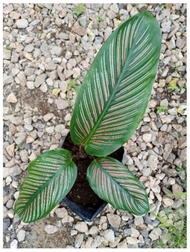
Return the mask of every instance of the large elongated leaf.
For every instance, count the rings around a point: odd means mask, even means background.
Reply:
[[[23,222],[32,222],[40,219],[46,216],[65,196],[69,192],[73,185],[76,179],[77,173],[77,168],[73,161],[72,161],[70,152],[64,149],[57,149],[55,150],[51,150],[43,153],[30,163],[28,167],[28,175],[23,183],[20,188],[20,193],[15,205],[15,210]]]
[[[99,158],[91,163],[91,164],[88,168],[87,172],[87,176],[90,186],[99,197],[109,203],[115,208],[125,210],[136,215],[141,215],[146,213],[149,211],[149,207],[148,198],[146,192],[141,184],[138,180],[128,168],[118,161],[112,158],[107,157],[105,158]]]
[[[71,137],[75,144],[83,144],[87,153],[91,155],[100,156],[105,156],[113,152],[126,142],[131,136],[140,122],[146,109],[150,96],[153,83],[156,75],[161,43],[161,35],[159,26],[155,18],[147,12],[143,12],[134,16],[123,24],[112,33],[100,50],[86,76],[77,97],[71,122]]]

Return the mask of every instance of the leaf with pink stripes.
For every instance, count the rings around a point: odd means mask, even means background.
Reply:
[[[131,171],[124,165],[118,161],[114,159],[109,157],[99,158],[93,161],[89,167],[87,171],[87,178],[91,187],[96,194],[102,199],[107,202],[111,204],[114,208],[124,210],[136,215],[141,215],[146,213],[149,211],[149,207],[148,198],[145,189]]]

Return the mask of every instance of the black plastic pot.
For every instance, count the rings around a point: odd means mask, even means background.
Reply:
[[[82,219],[89,222],[93,221],[97,216],[104,208],[107,204],[108,203],[99,198],[99,204],[96,206],[84,206],[78,203],[76,203],[66,197],[61,201],[71,210],[71,211],[77,215]],[[119,156],[118,160],[121,161],[122,161],[124,152],[124,148],[122,147],[116,151],[119,153]],[[64,142],[67,141],[68,137],[70,137],[70,133],[68,133],[68,134],[62,143],[60,147],[62,147],[63,149]],[[110,156],[112,156],[111,154]]]

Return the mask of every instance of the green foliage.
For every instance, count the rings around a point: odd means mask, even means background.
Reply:
[[[147,107],[156,73],[157,69],[160,52],[161,38],[160,28],[156,20],[147,12],[143,12],[134,16],[125,22],[114,31],[103,45],[91,66],[83,82],[75,103],[71,124],[71,137],[74,143],[83,145],[87,154],[97,156],[106,156],[116,150],[127,141],[128,141],[141,121]]]
[[[74,13],[78,18],[83,12],[84,14],[85,8],[85,4],[80,3],[75,9]]]
[[[86,76],[77,96],[71,122],[71,137],[74,143],[83,145],[87,154],[94,156],[94,160],[87,169],[87,177],[90,185],[95,192],[103,199],[111,204],[114,208],[126,210],[136,215],[142,215],[149,211],[149,207],[148,198],[145,190],[138,180],[128,168],[116,160],[105,156],[120,148],[132,135],[135,130],[142,119],[148,104],[157,69],[160,52],[161,42],[161,34],[159,26],[155,18],[149,12],[142,12],[132,17],[117,28],[110,36],[100,50],[95,59]],[[33,161],[28,165],[28,175],[25,181],[20,188],[20,193],[15,205],[15,210],[23,222],[30,222],[38,220],[44,217],[62,200],[72,187],[75,181],[77,174],[77,168],[73,161],[69,151],[62,149],[55,149],[41,154]],[[67,96],[70,104],[70,93],[72,89],[79,90],[75,78],[67,84]],[[84,10],[84,4],[80,4],[74,12],[78,17]],[[55,95],[58,95],[59,90],[54,90]]]
[[[102,16],[99,16],[97,19],[98,22],[102,22],[104,20]]]
[[[6,45],[5,48],[7,50],[13,50],[13,49],[10,45]]]
[[[67,84],[67,96],[69,107],[71,106],[70,99],[72,89],[73,87],[78,95],[79,89],[80,91],[80,86],[78,86],[76,82],[77,78],[73,79]]]
[[[167,106],[160,106],[158,107],[157,108],[157,114],[162,113],[160,112],[164,112],[169,109],[168,108]]]
[[[146,193],[142,185],[130,170],[125,166],[121,163],[114,159],[109,157],[99,158],[93,161],[89,167],[87,171],[87,178],[91,187],[96,193],[98,196],[107,202],[109,202],[114,208],[126,210],[136,215],[141,215],[149,211],[149,207],[148,198]]]
[[[187,210],[186,199],[185,199],[182,205],[178,209],[174,210],[164,209],[164,210],[160,212],[159,216],[155,215],[158,220],[159,220],[161,224],[157,227],[159,227],[164,230],[163,231],[159,241],[157,241],[154,247],[159,248],[186,248],[187,246],[187,222],[186,218],[187,214]],[[180,194],[173,194],[169,196],[183,196],[183,197],[187,195],[186,192],[184,192]]]
[[[72,161],[70,152],[66,150],[62,149],[57,149],[55,150],[51,150],[41,154],[33,161],[29,164],[28,169],[28,174],[24,182],[20,187],[20,192],[19,197],[14,207],[15,211],[23,221],[29,223],[40,219],[44,217],[51,212],[51,211],[66,195],[72,187],[76,179],[77,175],[77,169],[76,165]]]

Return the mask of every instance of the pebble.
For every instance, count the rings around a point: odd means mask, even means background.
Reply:
[[[108,229],[104,231],[103,234],[104,238],[109,242],[110,242],[114,243],[115,239],[114,231],[112,229]]]
[[[25,51],[29,53],[33,51],[34,50],[34,46],[31,44],[27,45],[26,45],[24,49]]]
[[[7,98],[7,102],[12,103],[17,103],[17,99],[14,93],[13,92],[9,94]]]
[[[99,228],[98,230],[97,226],[92,226],[89,230],[89,234],[93,236],[97,234],[99,232]]]
[[[173,184],[172,186],[172,190],[173,194],[177,194],[173,196],[176,198],[174,199],[178,199],[182,196],[180,195],[183,191],[183,187],[177,184]]]
[[[120,216],[119,216],[115,214],[107,214],[108,221],[110,225],[114,228],[118,229],[120,225],[121,221],[121,220]]]
[[[88,231],[88,227],[86,223],[84,222],[77,222],[75,226],[75,229],[79,231],[79,232],[86,233]]]
[[[43,118],[45,122],[47,122],[54,117],[54,114],[53,113],[49,113],[45,115],[44,114]]]
[[[53,225],[48,224],[48,225],[45,226],[44,231],[49,234],[53,234],[57,232],[58,231],[58,227]]]
[[[158,163],[158,157],[155,155],[150,155],[147,161],[147,163],[150,169],[155,171],[157,169]]]
[[[172,206],[174,202],[171,198],[166,197],[162,199],[164,200],[163,201],[165,205],[170,207],[171,206]]]
[[[15,238],[12,242],[11,240],[10,247],[12,249],[17,249],[18,247],[18,242]]]
[[[82,243],[84,238],[84,234],[78,234],[75,239],[75,248],[80,248],[80,247]]]
[[[159,228],[155,228],[150,232],[149,236],[153,241],[158,240],[162,232],[163,231]]]
[[[38,87],[42,85],[45,81],[47,77],[48,76],[44,73],[45,74],[42,74],[36,77],[34,84],[35,87]]]
[[[11,4],[7,5],[7,6],[3,8],[3,12],[4,14],[8,14],[14,10],[13,6],[14,5]]]
[[[10,176],[14,177],[20,174],[22,170],[21,170],[19,166],[15,165],[16,166],[13,166],[9,168],[4,168],[3,171],[3,178],[7,178],[5,177]]]
[[[28,21],[25,19],[18,19],[16,22],[16,24],[17,28],[22,29],[26,28],[27,26],[28,28]]]
[[[143,134],[143,140],[147,143],[151,142],[152,135],[148,133],[144,133],[146,134]]]
[[[18,233],[17,236],[18,242],[21,242],[25,240],[25,236],[26,234],[25,230],[21,229]]]
[[[55,211],[56,214],[58,218],[63,218],[68,215],[68,213],[66,209],[64,208],[57,208]]]

